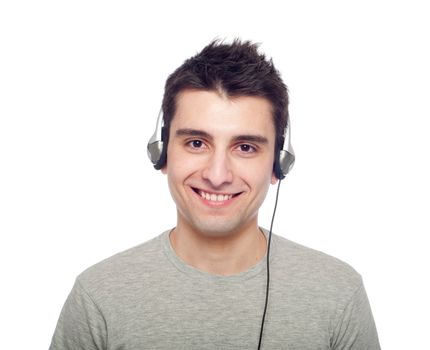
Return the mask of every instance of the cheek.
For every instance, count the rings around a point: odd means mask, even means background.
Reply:
[[[190,157],[180,152],[173,152],[173,151],[168,154],[168,158],[166,166],[162,169],[164,174],[167,174],[170,180],[174,182],[180,182],[184,180],[193,174],[198,171],[201,166],[200,162],[194,157]]]
[[[243,167],[246,171],[242,171],[242,174],[255,184],[258,184],[258,186],[263,186],[268,185],[271,183],[276,182],[276,177],[273,171],[273,160],[271,156],[267,158],[259,158],[254,161],[248,163]]]
[[[260,162],[257,167],[247,167],[245,171],[241,171],[241,176],[242,180],[249,184],[253,188],[258,190],[259,192],[266,193],[270,185],[276,179],[271,168],[267,167],[267,171],[262,172],[262,168],[264,168]]]

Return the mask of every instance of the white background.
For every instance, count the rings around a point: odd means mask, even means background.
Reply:
[[[429,159],[430,91],[429,14],[424,1],[179,1],[87,1],[2,1],[0,7],[0,248],[1,289],[0,312],[3,349],[47,349],[61,308],[76,276],[87,267],[115,253],[152,238],[175,224],[175,208],[168,192],[165,177],[153,169],[146,156],[146,144],[153,131],[162,96],[165,79],[175,68],[213,39],[239,37],[262,43],[261,50],[273,59],[289,87],[291,100],[292,139],[297,157],[296,167],[283,183],[275,226],[276,233],[344,260],[362,273],[378,328],[383,349],[429,349],[429,262],[428,253],[430,180]],[[260,213],[261,225],[269,226],[275,191],[273,187]]]

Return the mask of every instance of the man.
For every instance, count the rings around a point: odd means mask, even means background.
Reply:
[[[270,240],[271,234],[258,226],[258,212],[270,185],[278,182],[292,165],[293,158],[283,165],[280,158],[294,155],[284,139],[288,136],[288,97],[287,90],[272,62],[259,53],[256,45],[236,40],[230,44],[214,41],[180,67],[167,79],[163,103],[163,123],[158,152],[149,147],[155,166],[167,175],[170,191],[177,207],[177,226],[150,241],[114,256],[88,269],[79,276],[63,308],[51,345],[51,349],[271,349],[380,349],[372,315],[360,275],[343,262],[275,235]],[[290,150],[281,157],[283,146]]]

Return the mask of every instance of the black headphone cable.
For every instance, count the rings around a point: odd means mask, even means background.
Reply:
[[[264,310],[262,318],[260,333],[258,346],[258,350],[260,350],[261,346],[263,332],[266,313],[267,309],[269,292],[270,274],[269,262],[272,231],[275,215],[277,207],[279,192],[281,181],[282,180],[279,180],[277,188],[274,208],[272,216],[269,234],[267,247],[266,262],[266,269],[267,267],[266,274],[267,278],[266,283],[266,293]]]

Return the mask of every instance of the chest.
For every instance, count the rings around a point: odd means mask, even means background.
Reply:
[[[114,313],[115,317],[108,318],[109,350],[174,349],[199,349],[204,350],[227,349],[257,349],[265,298],[264,284],[244,282],[236,285],[200,284],[185,281],[180,285],[154,288],[154,290],[147,289],[140,295],[135,295],[128,301],[117,305]],[[276,285],[270,294],[263,337],[262,349],[301,349],[329,349],[329,320],[324,309],[308,302],[306,298],[296,298],[293,293],[277,289]]]

